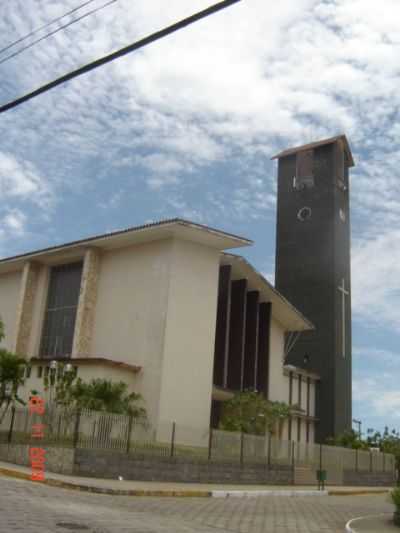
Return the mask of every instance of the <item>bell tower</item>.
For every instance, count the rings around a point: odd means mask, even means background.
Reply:
[[[316,437],[317,443],[351,429],[352,387],[351,383],[352,365],[351,315],[350,237],[349,168],[355,164],[345,135],[332,138],[286,150],[276,155],[273,159],[278,159],[278,189],[275,284],[277,289],[315,325],[315,331],[304,332],[287,356],[286,362],[318,373],[322,379],[317,394],[317,414],[318,420]]]

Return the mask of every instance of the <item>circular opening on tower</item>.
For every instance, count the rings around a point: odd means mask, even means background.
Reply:
[[[311,218],[312,213],[311,208],[308,207],[304,207],[300,209],[297,215],[297,218],[301,221],[305,221]]]

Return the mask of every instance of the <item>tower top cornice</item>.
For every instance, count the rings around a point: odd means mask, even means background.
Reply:
[[[352,168],[355,164],[347,137],[343,134],[332,137],[314,142],[291,148],[285,150],[273,156],[271,159],[280,159],[284,157],[296,154],[300,152],[305,151],[312,150],[325,145],[333,144],[337,143],[341,143],[346,154],[347,158],[348,166]]]

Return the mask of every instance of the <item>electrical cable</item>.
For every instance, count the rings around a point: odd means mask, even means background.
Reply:
[[[241,1],[242,0],[224,0],[182,20],[167,27],[121,49],[81,67],[56,79],[49,83],[17,99],[0,106],[0,114],[16,107],[70,80],[82,75],[116,59],[144,47],[202,19]]]
[[[1,49],[0,50],[0,54],[1,54],[16,45],[46,28],[79,10],[88,5],[98,0],[89,0],[74,8],[62,15],[33,30],[27,34],[18,39]]]
[[[42,41],[69,27],[74,24],[91,15],[118,1],[119,0],[110,0],[102,5],[80,16],[52,31],[46,34],[40,38],[34,41],[0,60],[0,65],[13,58],[19,55],[25,51],[31,48]]]

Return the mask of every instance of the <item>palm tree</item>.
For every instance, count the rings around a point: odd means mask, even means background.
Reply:
[[[146,410],[138,404],[142,399],[141,395],[136,393],[127,394],[127,384],[123,382],[112,383],[114,382],[104,379],[92,379],[88,384],[79,379],[72,387],[71,394],[78,408],[85,408],[97,411],[102,411],[119,414],[126,414],[131,416],[136,419],[146,420]]]
[[[16,402],[25,406],[25,402],[18,396],[18,390],[20,386],[24,384],[24,371],[27,363],[25,359],[14,354],[4,349],[0,349],[0,425],[3,420],[10,406],[15,406]]]

